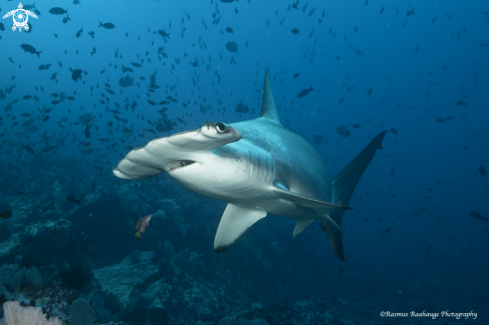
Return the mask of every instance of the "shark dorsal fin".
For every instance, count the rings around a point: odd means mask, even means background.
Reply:
[[[263,97],[262,108],[260,115],[260,117],[266,118],[272,121],[280,124],[279,116],[278,115],[275,104],[272,90],[270,81],[269,70],[267,69],[265,73],[263,93]]]

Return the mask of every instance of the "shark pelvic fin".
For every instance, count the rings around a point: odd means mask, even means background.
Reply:
[[[259,220],[265,217],[268,213],[263,210],[255,207],[249,207],[239,206],[229,203],[224,212],[220,222],[215,236],[214,245],[214,250],[218,253],[222,252],[229,248],[233,244],[243,235],[246,230]]]
[[[342,239],[342,232],[338,225],[329,217],[324,219],[319,220],[319,224],[322,230],[326,231],[329,242],[333,250],[337,257],[343,261],[345,261]]]
[[[282,187],[274,186],[274,192],[279,195],[280,198],[287,200],[295,204],[310,208],[325,209],[332,209],[347,210],[352,208],[341,205],[318,200],[314,199],[294,193]]]
[[[265,73],[263,93],[263,97],[262,108],[260,115],[260,117],[266,118],[276,123],[280,124],[280,120],[277,112],[275,104],[271,85],[270,80],[269,70],[267,69]]]
[[[293,237],[296,237],[302,233],[315,219],[309,219],[305,220],[298,220],[295,228],[293,233]]]

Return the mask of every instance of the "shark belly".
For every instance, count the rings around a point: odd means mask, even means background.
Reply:
[[[267,198],[274,194],[270,189],[273,183],[275,175],[275,167],[273,162],[264,150],[256,150],[243,140],[239,145],[235,144],[226,145],[198,157],[198,161],[190,166],[172,171],[169,174],[182,185],[195,192],[201,195],[235,204],[246,205],[252,205],[260,198]]]

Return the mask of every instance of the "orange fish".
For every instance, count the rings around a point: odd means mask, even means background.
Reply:
[[[135,227],[135,228],[137,231],[134,237],[138,239],[141,239],[141,234],[144,234],[145,232],[146,227],[147,227],[152,216],[153,215],[146,215],[148,216],[141,217],[138,221]]]

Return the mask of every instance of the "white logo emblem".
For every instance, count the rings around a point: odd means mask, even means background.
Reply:
[[[37,19],[38,18],[33,12],[26,10],[23,9],[23,6],[20,2],[18,6],[19,9],[10,11],[5,16],[4,14],[3,19],[13,16],[13,22],[12,29],[14,32],[18,26],[19,29],[19,33],[23,27],[27,32],[29,30],[28,21],[28,16],[30,16]]]

